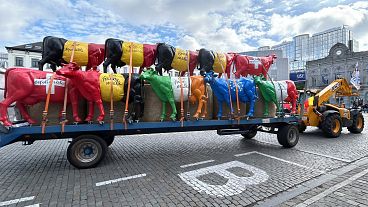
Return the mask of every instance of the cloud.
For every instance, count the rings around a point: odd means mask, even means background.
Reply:
[[[271,25],[270,34],[275,35],[282,39],[286,37],[306,33],[313,34],[333,27],[337,27],[348,24],[353,32],[356,39],[361,43],[363,43],[361,49],[367,50],[368,35],[366,31],[368,30],[368,2],[357,2],[349,5],[340,5],[333,7],[327,7],[315,12],[309,12],[296,16],[273,14],[271,18]]]

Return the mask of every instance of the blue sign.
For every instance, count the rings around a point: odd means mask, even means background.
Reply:
[[[301,81],[305,81],[306,79],[305,73],[304,71],[302,72],[291,72],[290,75],[290,80],[294,81],[295,82]]]

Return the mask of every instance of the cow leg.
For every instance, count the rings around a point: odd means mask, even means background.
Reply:
[[[166,102],[162,102],[162,112],[160,118],[161,123],[165,118],[166,114]]]
[[[266,117],[270,116],[269,115],[269,100],[268,102],[265,98],[264,105],[264,111],[263,115]]]
[[[35,122],[30,116],[26,108],[24,103],[17,102],[16,105],[16,106],[19,110],[23,118],[24,119],[30,124],[36,124],[36,120]]]
[[[169,105],[170,103],[172,110],[172,112],[171,117],[170,115],[171,120],[175,121],[176,119],[177,112],[175,102],[174,100],[169,100]]]
[[[250,102],[249,112],[247,113],[247,117],[253,117],[254,115],[254,110],[256,99],[254,95],[253,97],[249,97],[249,104]]]
[[[196,112],[193,116],[193,117],[197,119],[199,118],[199,114],[201,113],[203,105],[203,101],[201,99],[201,93],[199,89],[197,89],[192,92],[192,97],[191,95],[190,100],[194,105],[197,100],[198,100],[198,106]]]
[[[218,108],[217,119],[220,120],[221,120],[223,108],[222,110],[222,101],[221,101],[218,99],[217,98],[218,106],[219,110]]]
[[[106,73],[107,73],[107,68],[111,63],[112,58],[111,60],[111,58],[107,58],[103,64],[103,72]]]
[[[93,121],[92,120],[94,116],[94,102],[90,101],[88,101],[88,107],[89,111],[87,116],[85,120],[87,122]]]
[[[182,71],[180,74],[181,78],[182,77],[185,75],[185,71]]]
[[[104,111],[103,104],[101,99],[100,98],[97,102],[96,100],[96,103],[99,109],[100,114],[97,119],[97,121],[101,122],[99,123],[103,122],[105,114]]]
[[[53,71],[54,73],[56,70],[56,66],[57,68],[56,64],[50,64],[50,67]]]
[[[163,64],[158,64],[155,68],[155,69],[160,75],[161,76],[162,76],[162,72]]]

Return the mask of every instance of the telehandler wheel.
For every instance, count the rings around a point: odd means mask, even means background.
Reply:
[[[279,144],[286,148],[291,148],[295,146],[298,143],[299,139],[299,132],[297,126],[290,124],[283,126],[278,129],[277,137]]]
[[[362,132],[364,128],[364,119],[362,114],[360,113],[354,116],[353,117],[353,122],[352,126],[348,127],[348,129],[351,133],[358,134]]]
[[[306,129],[307,127],[303,121],[301,122],[299,122],[298,127],[299,133],[303,133]]]
[[[107,149],[106,143],[101,137],[94,135],[81,135],[80,137],[74,138],[68,147],[67,152],[67,158],[70,163],[75,167],[80,169],[91,168],[96,166],[102,161],[105,156]]]
[[[335,138],[339,137],[341,133],[342,129],[342,124],[341,117],[338,115],[340,114],[329,114],[322,123],[321,128],[324,133],[326,137]]]
[[[245,139],[250,139],[254,138],[257,134],[257,130],[252,129],[250,130],[246,133],[241,134],[244,138]]]
[[[103,137],[103,140],[107,143],[105,144],[109,147],[114,141],[114,137],[116,136],[111,135],[109,136],[107,136]]]

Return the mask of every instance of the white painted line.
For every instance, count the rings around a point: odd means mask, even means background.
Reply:
[[[296,149],[296,150],[307,153],[316,155],[326,157],[332,159],[341,161],[350,163],[351,162],[353,161],[345,159],[332,156],[318,153],[305,150]]]
[[[182,168],[184,168],[194,166],[203,164],[213,162],[216,160],[205,160],[207,161],[203,161],[195,163],[188,164],[180,166]]]
[[[250,151],[252,152],[249,152],[238,154],[233,155],[237,157],[253,154],[257,152],[255,151]]]
[[[359,173],[358,173],[351,177],[347,179],[342,182],[335,185],[331,187],[319,194],[295,206],[298,207],[304,207],[309,205],[323,198],[337,190],[351,183],[352,182],[368,173],[368,169],[367,169],[363,171]]]
[[[40,207],[40,204],[42,203],[37,203],[39,204],[35,204],[26,206],[23,207]]]
[[[36,197],[34,196],[30,196],[32,197],[26,197],[18,199],[11,200],[2,202],[0,202],[0,206],[5,206],[18,203],[32,200]]]
[[[101,186],[110,184],[122,181],[124,181],[137,178],[141,177],[145,177],[147,175],[145,174],[140,174],[136,175],[120,178],[112,180],[105,181],[96,183],[96,186]]]

